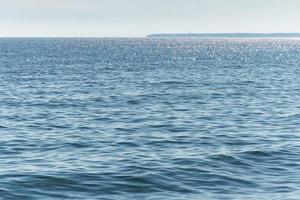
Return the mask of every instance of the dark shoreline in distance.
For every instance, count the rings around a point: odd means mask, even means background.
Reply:
[[[199,38],[246,38],[275,38],[273,37],[279,38],[283,38],[300,37],[300,33],[197,33],[177,34],[166,34],[162,33],[164,34],[151,34],[147,35],[147,38]]]

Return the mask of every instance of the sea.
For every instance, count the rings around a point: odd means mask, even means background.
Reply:
[[[172,38],[0,38],[0,199],[43,200],[61,199],[114,200],[275,200],[300,200],[300,40],[293,38],[212,39],[206,38]]]

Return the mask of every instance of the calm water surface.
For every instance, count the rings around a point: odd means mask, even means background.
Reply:
[[[2,38],[0,44],[0,199],[71,199],[148,200],[257,199],[300,199],[300,40],[260,39],[246,40],[146,39],[12,39]]]

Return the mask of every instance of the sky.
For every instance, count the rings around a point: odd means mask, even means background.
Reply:
[[[201,33],[224,32],[228,33],[237,32],[300,32],[300,0],[0,0],[0,36],[5,37],[23,36],[44,37],[142,37],[148,34],[155,33]]]

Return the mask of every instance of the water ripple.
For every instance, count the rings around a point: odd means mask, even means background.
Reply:
[[[260,39],[244,40],[151,39],[40,39],[2,38],[0,42],[0,143],[0,170],[1,174],[0,187],[1,199],[105,199],[110,200],[145,199],[150,200],[225,199],[278,199],[297,200],[300,195],[300,125],[299,117],[300,83],[300,40]]]

